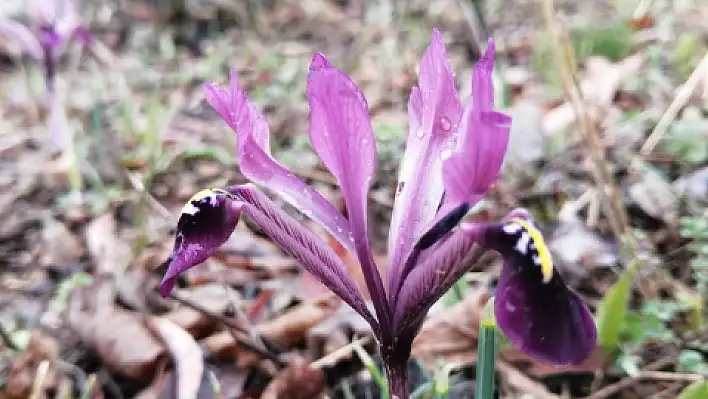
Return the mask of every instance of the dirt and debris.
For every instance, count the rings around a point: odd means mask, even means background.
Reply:
[[[470,70],[488,36],[495,37],[498,53],[495,79],[499,107],[513,116],[512,134],[503,174],[477,211],[494,220],[516,206],[530,208],[542,228],[559,272],[595,312],[614,283],[636,259],[646,263],[636,279],[615,352],[596,351],[584,364],[573,368],[551,368],[503,345],[497,371],[500,398],[606,397],[611,398],[675,397],[690,384],[708,377],[708,128],[708,6],[700,0],[676,2],[555,0],[555,20],[544,17],[542,2],[454,0],[371,1],[295,0],[78,1],[80,16],[97,42],[92,48],[69,45],[55,76],[64,132],[60,144],[52,137],[56,121],[40,64],[22,54],[22,47],[8,39],[4,23],[8,18],[31,27],[31,9],[23,0],[0,1],[0,349],[0,398],[291,398],[344,397],[345,391],[375,397],[381,395],[350,344],[358,341],[376,358],[369,326],[246,219],[212,258],[183,276],[174,295],[163,300],[156,291],[173,245],[177,217],[185,201],[202,188],[245,183],[236,163],[235,136],[203,99],[202,84],[226,81],[229,68],[236,69],[250,97],[267,115],[273,155],[339,207],[342,196],[307,141],[308,111],[304,89],[310,57],[318,50],[351,76],[367,96],[378,146],[378,171],[370,193],[370,232],[377,262],[385,274],[387,229],[408,127],[407,100],[433,25],[441,29],[463,99],[470,93]],[[472,397],[479,317],[499,271],[499,259],[489,255],[464,278],[466,291],[449,293],[435,308],[412,346],[422,386],[444,367],[452,369],[449,398]],[[557,62],[552,32],[560,25],[576,59],[570,79]],[[330,237],[328,242],[361,288],[365,286],[357,260]],[[617,222],[637,245],[632,256],[617,236]],[[277,203],[322,236],[320,229],[277,199]],[[624,223],[608,202],[616,201],[627,216]],[[597,179],[606,165],[610,183]]]

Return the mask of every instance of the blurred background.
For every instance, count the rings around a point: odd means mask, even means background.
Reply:
[[[597,314],[601,345],[587,362],[574,368],[552,368],[528,358],[509,346],[501,347],[497,385],[501,398],[708,398],[708,217],[708,3],[702,0],[177,0],[79,0],[1,1],[0,13],[0,398],[377,398],[382,394],[375,345],[364,321],[340,304],[248,221],[241,223],[227,244],[205,264],[188,272],[174,296],[163,300],[155,291],[173,244],[176,222],[182,205],[199,189],[246,182],[236,163],[234,134],[204,101],[202,84],[227,82],[229,68],[236,69],[251,99],[267,114],[274,157],[337,204],[341,200],[333,178],[314,155],[307,138],[306,72],[313,52],[320,51],[351,76],[367,96],[378,146],[378,171],[370,195],[371,234],[382,268],[386,266],[385,242],[399,163],[408,131],[407,100],[433,26],[442,30],[463,102],[469,96],[472,66],[493,36],[498,52],[495,74],[497,106],[513,116],[511,141],[501,178],[474,213],[475,218],[495,220],[517,205],[530,208],[542,227],[559,272]],[[501,262],[490,253],[434,307],[414,345],[411,378],[417,397],[472,398],[479,312],[492,292]],[[361,281],[355,260],[345,259],[351,274]],[[64,40],[52,43],[48,26]],[[310,220],[291,212],[311,228]]]

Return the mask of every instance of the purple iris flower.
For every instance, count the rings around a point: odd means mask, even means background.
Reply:
[[[367,195],[376,166],[376,148],[366,99],[354,82],[319,53],[312,58],[307,83],[310,112],[309,138],[317,154],[336,179],[346,201],[347,217],[270,155],[269,130],[264,115],[248,100],[235,71],[231,72],[229,88],[205,85],[206,100],[236,133],[240,171],[254,183],[268,188],[320,225],[359,260],[375,312],[370,312],[359,289],[347,272],[343,262],[324,241],[274,205],[268,197],[251,184],[203,190],[186,203],[179,220],[175,245],[168,269],[159,289],[164,297],[171,292],[179,275],[213,255],[232,233],[243,211],[275,242],[369,322],[380,345],[393,396],[407,397],[406,366],[412,343],[430,307],[471,267],[470,260],[486,249],[498,251],[505,261],[496,291],[495,310],[499,327],[514,345],[531,356],[556,365],[577,364],[588,357],[596,345],[596,329],[589,309],[566,285],[554,269],[549,252],[531,214],[518,208],[497,223],[471,223],[461,219],[487,192],[499,174],[508,143],[511,118],[494,110],[492,75],[495,54],[493,41],[473,71],[472,94],[465,108],[457,96],[452,72],[440,32],[434,29],[432,42],[421,59],[417,86],[412,89],[408,105],[410,128],[398,183],[388,242],[390,264],[385,279],[378,273],[368,236]]]
[[[0,18],[0,36],[6,36],[18,43],[26,55],[43,65],[45,81],[50,92],[54,89],[54,82],[57,66],[68,43],[75,39],[80,40],[84,45],[89,46],[93,44],[93,39],[89,32],[81,23],[79,15],[73,0],[36,0],[31,3],[30,16],[33,25],[30,29],[16,21],[6,18]]]

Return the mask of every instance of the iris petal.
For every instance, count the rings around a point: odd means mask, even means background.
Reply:
[[[495,294],[495,315],[499,326],[514,346],[531,357],[556,365],[579,364],[588,358],[596,346],[596,328],[590,311],[577,294],[569,290],[557,272],[549,283],[543,283],[534,265],[520,263],[518,258],[512,258],[505,262]]]
[[[210,84],[204,86],[206,100],[236,134],[240,170],[249,180],[274,190],[289,203],[322,226],[346,248],[353,252],[353,243],[349,240],[350,230],[349,223],[337,209],[316,191],[280,164],[271,156],[269,143],[270,137],[269,129],[264,115],[250,102],[240,84],[237,71],[232,70],[230,77],[230,88],[224,88]]]
[[[444,191],[442,173],[444,153],[451,150],[451,140],[456,133],[462,112],[462,105],[456,92],[452,69],[450,65],[441,33],[435,28],[432,40],[420,62],[419,87],[412,88],[408,106],[410,128],[405,153],[400,166],[399,179],[394,206],[388,242],[390,265],[388,275],[389,296],[395,296],[401,284],[402,269],[415,243],[429,226],[435,217]]]
[[[504,258],[504,264],[495,295],[495,313],[499,327],[507,336],[512,344],[531,357],[556,365],[579,364],[590,356],[596,345],[597,331],[590,311],[580,298],[566,286],[560,274],[554,271],[546,245],[528,212],[514,210],[500,224],[487,226],[482,234],[481,244],[486,248],[498,251]]]
[[[456,152],[443,165],[443,176],[446,196],[445,203],[438,214],[445,214],[449,209],[453,209],[461,203],[468,202],[472,207],[485,195],[500,171],[508,143],[511,123],[511,117],[493,110],[493,86],[492,75],[494,64],[495,50],[494,43],[490,40],[485,56],[476,64],[473,74],[472,94],[460,123],[460,134]]]
[[[345,200],[353,241],[369,291],[381,321],[386,319],[388,310],[385,304],[385,291],[382,280],[374,261],[368,237],[367,211],[368,191],[376,166],[376,147],[367,104],[364,96],[354,82],[344,73],[335,68],[322,54],[316,52],[310,66],[307,83],[307,91],[310,107],[310,140],[319,157],[335,177],[342,191]]]
[[[241,212],[245,213],[282,249],[301,263],[303,267],[342,299],[355,310],[378,332],[378,323],[368,310],[361,294],[339,258],[327,244],[314,234],[273,204],[267,196],[250,184],[219,189],[204,190],[193,197],[184,208],[178,224],[177,235],[173,252],[168,269],[160,286],[160,295],[167,296],[173,288],[179,275],[210,257],[228,238],[235,228]]]
[[[168,269],[160,285],[160,294],[167,297],[174,287],[178,276],[190,268],[201,263],[214,254],[219,247],[227,240],[236,227],[240,213],[240,205],[231,201],[229,193],[222,190],[208,189],[199,192],[189,200],[183,209],[178,222],[176,238]]]

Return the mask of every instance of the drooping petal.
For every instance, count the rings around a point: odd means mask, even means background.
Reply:
[[[207,259],[227,240],[237,224],[240,213],[244,212],[276,243],[286,252],[299,261],[307,271],[311,273],[361,315],[371,325],[376,333],[379,324],[369,311],[359,291],[340,260],[329,246],[313,233],[275,206],[268,197],[251,185],[205,190],[195,196],[185,207],[180,218],[175,245],[168,270],[164,277],[160,287],[161,295],[166,296],[171,291],[179,274]]]
[[[441,214],[464,203],[474,206],[486,193],[496,178],[501,168],[508,144],[511,121],[511,117],[493,110],[493,86],[492,75],[494,64],[494,43],[490,39],[486,54],[474,67],[472,93],[460,124],[460,134],[457,149],[443,166],[443,176],[445,191],[445,203],[440,210]]]
[[[408,107],[410,129],[405,152],[401,165],[388,242],[390,261],[388,277],[389,295],[394,295],[399,286],[401,269],[415,242],[434,219],[443,194],[442,170],[444,157],[450,153],[458,134],[458,126],[462,113],[462,106],[456,92],[452,71],[440,32],[436,28],[433,32],[432,42],[421,59],[419,74],[419,86],[412,89]]]
[[[207,189],[201,191],[191,198],[184,207],[178,222],[175,242],[168,269],[160,285],[160,292],[162,296],[167,296],[173,289],[178,277],[188,269],[201,263],[214,254],[219,247],[227,240],[237,225],[241,210],[241,204],[233,201],[229,193],[222,190]]]
[[[514,346],[531,357],[556,365],[579,364],[589,357],[596,345],[597,334],[592,315],[579,296],[567,287],[558,273],[554,271],[550,254],[540,233],[529,216],[521,212],[515,212],[508,216],[501,224],[487,227],[482,235],[483,245],[501,253],[505,260],[495,294],[495,315],[499,326]]]
[[[569,290],[557,272],[549,283],[543,283],[536,272],[528,272],[535,265],[521,264],[509,259],[504,265],[495,294],[495,315],[499,326],[514,346],[531,357],[555,365],[580,364],[589,357],[595,348],[597,337],[596,328],[590,311],[577,294]]]
[[[204,87],[206,100],[222,118],[237,134],[237,148],[241,172],[250,180],[273,190],[304,214],[320,224],[346,248],[353,252],[354,246],[350,239],[350,229],[348,221],[331,203],[276,161],[270,154],[269,131],[265,117],[248,99],[240,85],[237,72],[232,69],[230,77],[230,89],[223,88],[209,84]]]
[[[367,104],[364,96],[354,82],[344,73],[335,68],[321,53],[315,53],[310,66],[307,83],[307,91],[310,107],[310,140],[317,154],[336,179],[342,191],[346,205],[353,240],[366,282],[380,319],[388,312],[383,282],[374,261],[368,237],[367,206],[368,189],[376,168],[376,148]]]

